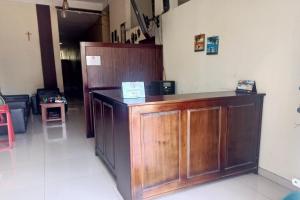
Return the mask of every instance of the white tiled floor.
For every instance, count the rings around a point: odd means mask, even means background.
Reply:
[[[64,135],[61,127],[43,129],[39,116],[33,116],[29,123],[28,132],[23,135],[17,135],[15,148],[12,151],[0,152],[0,200],[123,200],[118,192],[113,179],[101,162],[94,154],[94,139],[85,139],[83,121],[83,110],[80,108],[71,108],[68,113],[68,117],[66,125],[66,134]],[[225,180],[200,186],[170,194],[159,198],[159,200],[251,200],[281,200],[289,191],[285,188],[278,185],[262,177],[252,174]]]

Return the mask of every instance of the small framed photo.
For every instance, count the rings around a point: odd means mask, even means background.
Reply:
[[[207,40],[207,55],[216,55],[218,54],[219,44],[219,36],[211,36],[213,37],[208,37]]]
[[[138,98],[145,98],[145,91],[144,82],[122,82],[122,90],[123,98],[127,99]]]
[[[113,31],[111,34],[111,41],[113,44],[115,40],[115,36]]]
[[[196,35],[195,38],[195,52],[197,52],[204,51],[205,49],[205,34],[199,34],[201,35]]]
[[[120,25],[121,39],[121,43],[125,43],[126,41],[126,28],[125,23],[124,23]]]
[[[257,83],[253,80],[239,80],[236,88],[236,92],[239,93],[257,93],[256,84]]]

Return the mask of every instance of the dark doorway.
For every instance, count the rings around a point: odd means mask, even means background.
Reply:
[[[91,12],[84,10],[67,10],[63,15],[61,9],[57,9],[58,20],[60,39],[60,54],[62,66],[62,70],[64,87],[64,93],[66,97],[70,100],[82,100],[83,96],[82,74],[81,67],[80,42],[84,41],[95,42],[102,42],[102,33],[101,12]]]

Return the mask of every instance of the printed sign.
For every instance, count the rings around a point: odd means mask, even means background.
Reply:
[[[86,56],[86,60],[87,66],[101,66],[101,56]]]
[[[145,98],[145,91],[144,82],[123,82],[122,85],[123,98]]]

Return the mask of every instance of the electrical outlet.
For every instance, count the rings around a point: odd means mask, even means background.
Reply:
[[[300,188],[300,179],[295,178],[292,180],[292,184],[297,187]]]

